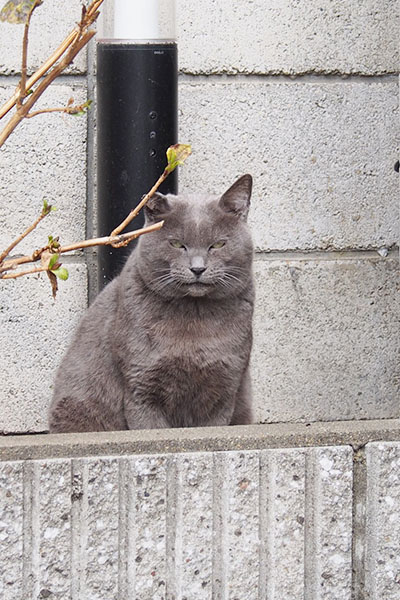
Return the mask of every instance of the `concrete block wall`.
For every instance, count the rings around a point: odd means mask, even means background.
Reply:
[[[226,431],[210,428],[205,436],[164,430],[161,441],[156,431],[137,435],[133,432],[36,437],[44,439],[3,438],[0,442],[0,596],[5,600],[103,600],[138,598],[142,600],[204,600],[214,598],[237,600],[276,600],[305,598],[309,600],[394,600],[398,598],[400,566],[400,490],[398,474],[400,466],[400,442],[372,442],[357,448],[357,436],[348,430],[341,445],[325,445],[328,440],[316,427],[311,447],[307,442],[306,427],[275,436],[274,442],[283,446],[292,433],[290,447],[273,448],[270,425],[233,428],[227,438]],[[215,450],[222,435],[230,451]],[[181,452],[168,447],[167,441],[173,437]],[[164,451],[146,450],[164,441]],[[193,451],[182,451],[189,440]]]
[[[179,57],[180,141],[191,143],[194,153],[180,173],[180,188],[223,192],[241,173],[251,172],[255,183],[251,221],[256,247],[255,275],[258,288],[253,363],[256,417],[259,422],[386,418],[399,417],[399,292],[397,175],[392,168],[398,157],[399,130],[397,125],[399,8],[394,0],[374,0],[342,2],[322,0],[316,4],[301,0],[222,2],[177,0]],[[42,244],[49,234],[61,234],[66,243],[93,233],[94,195],[94,110],[88,120],[46,114],[23,124],[1,151],[0,246],[4,246],[39,212],[44,197],[60,209],[44,221],[21,252]],[[46,407],[51,396],[51,375],[86,302],[87,272],[92,273],[91,257],[78,254],[69,257],[71,280],[61,287],[58,303],[54,305],[44,282],[31,281],[1,284],[0,331],[1,346],[6,349],[5,375],[0,379],[0,432],[37,432],[47,430]],[[46,0],[33,19],[29,63],[36,68],[77,20],[81,9],[79,0]],[[43,98],[42,106],[64,105],[71,95],[78,101],[94,96],[94,47],[89,48]],[[18,81],[19,60],[18,42],[24,28],[0,23],[0,97],[6,99]]]
[[[222,190],[239,175],[247,171],[254,175],[253,209],[250,217],[257,251],[255,265],[257,299],[253,363],[256,414],[258,422],[385,418],[399,416],[399,370],[400,310],[398,253],[399,225],[398,177],[394,170],[399,144],[398,111],[398,53],[399,9],[398,2],[371,0],[364,2],[317,2],[256,0],[252,2],[178,2],[180,18],[180,62],[181,68],[180,107],[181,139],[190,139],[195,153],[180,174],[180,186]]]

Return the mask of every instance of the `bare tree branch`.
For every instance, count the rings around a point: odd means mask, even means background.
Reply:
[[[78,53],[88,42],[95,34],[95,31],[89,31],[83,35],[81,39],[76,40],[59,64],[55,66],[41,82],[24,103],[15,113],[4,128],[0,133],[0,147],[2,146],[17,126],[27,115],[32,107],[38,100],[44,92],[50,85],[74,59]]]
[[[192,152],[190,145],[182,144],[176,144],[169,147],[166,153],[168,163],[162,174],[151,189],[142,199],[136,207],[134,208],[120,225],[112,231],[111,235],[116,235],[122,231],[137,215],[141,209],[155,193],[159,187],[173,170],[185,161]],[[118,244],[114,246],[118,248]]]
[[[0,261],[0,278],[7,279],[12,278],[1,274],[16,269],[19,265],[35,262],[39,260],[43,260],[45,256],[50,257],[55,254],[60,254],[84,248],[102,245],[111,245],[115,247],[125,246],[141,235],[159,230],[163,225],[163,221],[154,224],[143,228],[125,233],[120,233],[132,220],[157,190],[170,173],[191,154],[191,150],[190,146],[183,144],[177,144],[168,148],[166,153],[167,157],[167,165],[162,174],[152,188],[129,214],[127,218],[108,236],[78,242],[65,246],[60,246],[57,239],[51,238],[48,244],[42,248],[35,250],[32,254],[12,259],[3,260],[9,253],[10,249],[14,248],[26,235],[32,231],[42,219],[47,214],[51,211],[52,207],[45,202],[41,216],[1,254]],[[50,271],[47,259],[42,266],[48,266],[45,270]]]
[[[43,210],[42,212],[32,225],[31,225],[20,235],[2,252],[0,254],[0,266],[3,261],[18,244],[37,227],[38,224],[49,214],[50,210],[48,211]]]
[[[160,185],[164,182],[168,174],[164,171],[152,188],[142,199],[139,203],[129,214],[120,225],[119,225],[112,231],[111,236],[116,236],[127,227],[127,226],[137,215],[141,209],[153,195],[157,190]]]
[[[17,110],[0,133],[0,148],[23,119],[24,119],[34,105],[49,86],[73,61],[79,52],[90,40],[95,34],[95,30],[89,30],[89,28],[97,18],[99,14],[98,9],[104,0],[93,0],[87,10],[82,11],[82,17],[76,29],[75,34],[70,38],[70,42],[65,48],[63,57],[58,64],[54,65],[51,71],[47,73],[34,91],[29,96],[24,103],[17,107]],[[16,100],[20,97],[18,92]]]
[[[58,252],[62,253],[69,252],[82,248],[92,247],[92,246],[121,244],[126,245],[130,243],[131,241],[144,234],[150,233],[161,229],[165,221],[161,221],[152,225],[136,230],[117,235],[113,235],[97,238],[90,239],[85,241],[73,244],[67,246],[63,246],[58,249]]]
[[[81,241],[69,245],[57,247],[53,252],[59,254],[70,252],[81,249],[96,246],[112,245],[116,244],[127,245],[133,240],[144,234],[150,233],[161,229],[165,221],[161,221],[152,225],[136,230],[117,235],[113,235]],[[0,266],[0,278],[5,279],[16,278],[18,273],[26,274],[34,272],[44,271],[48,270],[48,266],[43,266],[39,269],[30,271],[19,271],[12,276],[6,273],[6,271],[11,271],[23,264],[31,263],[40,260],[42,256],[45,252],[49,252],[49,246],[45,246],[38,251],[35,251],[32,255],[20,257],[13,259],[5,260]]]
[[[6,273],[3,275],[0,274],[0,278],[3,279],[15,279],[26,275],[35,274],[48,271],[48,267],[44,266],[40,266],[42,267],[36,267],[36,268],[18,271],[19,272]]]
[[[26,95],[27,66],[28,47],[29,29],[32,15],[34,11],[42,2],[42,0],[35,0],[29,12],[25,23],[22,47],[22,54],[21,77],[19,87],[19,91],[18,96],[16,102],[17,106],[20,107]]]
[[[91,102],[87,101],[79,105],[73,105],[73,99],[71,98],[65,107],[60,107],[48,108],[34,111],[26,114],[25,118],[29,119],[38,115],[49,113],[59,112],[72,115],[84,114],[90,106]]]
[[[75,28],[67,37],[48,60],[29,78],[26,84],[26,91],[29,91],[45,74],[57,62],[67,49],[75,40],[78,37],[79,33]],[[18,89],[13,96],[0,108],[0,119],[2,119],[13,107],[16,103],[19,93]]]

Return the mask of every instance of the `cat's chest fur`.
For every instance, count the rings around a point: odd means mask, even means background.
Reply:
[[[140,324],[132,322],[130,329],[136,332],[136,339],[141,338],[143,347],[139,353],[137,342],[130,351],[123,350],[125,365],[124,372],[128,374],[126,394],[127,401],[137,402],[139,396],[141,401],[154,404],[162,410],[171,426],[175,427],[205,425],[216,410],[220,411],[224,404],[229,405],[237,393],[243,373],[247,367],[251,343],[251,326],[252,304],[245,299],[237,299],[226,306],[222,303],[216,307],[208,302],[188,300],[173,304],[155,303],[153,298],[151,310],[146,311],[146,319],[140,319]],[[136,318],[132,313],[132,318],[135,322]]]
[[[194,306],[192,311],[181,314],[177,312],[164,316],[160,316],[149,331],[152,338],[155,350],[164,356],[187,357],[192,357],[205,366],[217,354],[236,354],[243,340],[241,332],[245,338],[248,324],[243,322],[245,315],[241,314],[242,322],[236,322],[232,320],[235,313],[239,318],[240,310],[239,305],[236,310],[228,309],[224,311],[223,307],[216,313],[210,313],[206,307],[199,311]]]
[[[251,344],[251,305],[242,300],[224,309],[223,304],[215,312],[203,302],[203,306],[197,306],[195,302],[186,301],[182,306],[162,305],[155,308],[153,302],[152,311],[147,311],[146,318],[129,326],[142,340],[143,347],[138,352],[138,344],[133,345],[131,351],[124,349],[125,355],[137,377],[145,369],[161,369],[164,373],[176,369],[183,369],[187,372],[200,370],[204,373],[209,370],[215,371],[216,365],[220,365],[220,369],[228,368],[234,371],[239,367]]]

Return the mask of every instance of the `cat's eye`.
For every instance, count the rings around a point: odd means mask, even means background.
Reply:
[[[185,246],[178,240],[169,240],[169,244],[173,247],[179,249],[185,249]]]
[[[221,240],[220,240],[211,245],[210,248],[214,249],[218,249],[222,248],[225,244],[225,241]]]

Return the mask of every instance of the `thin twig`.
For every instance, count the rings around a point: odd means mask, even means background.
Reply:
[[[17,110],[0,133],[0,148],[23,119],[45,113],[60,112],[74,114],[88,107],[88,102],[80,106],[71,106],[72,100],[65,107],[50,108],[33,111],[31,109],[51,83],[71,64],[77,54],[90,40],[95,35],[95,31],[88,29],[97,18],[99,14],[98,9],[104,0],[93,0],[87,9],[83,7],[81,20],[74,30],[36,73],[27,82],[27,63],[28,41],[30,21],[34,9],[40,4],[42,0],[35,0],[25,24],[23,43],[21,77],[19,88],[14,95],[0,110],[0,120],[17,103]],[[120,233],[132,220],[169,174],[166,169],[151,190],[131,212],[121,225],[108,236],[86,240],[62,247],[56,245],[56,240],[50,241],[48,245],[36,250],[29,256],[24,256],[13,259],[4,260],[15,247],[30,233],[35,229],[40,222],[50,212],[44,209],[32,225],[28,227],[26,231],[15,239],[0,255],[0,279],[15,279],[25,275],[34,274],[46,271],[52,276],[49,266],[49,258],[55,253],[60,254],[94,246],[111,245],[117,247],[124,246],[141,235],[159,230],[164,225],[162,221],[135,231]],[[41,266],[17,271],[16,268],[24,264],[35,262],[39,260],[43,262]],[[39,79],[43,79],[34,91],[30,90]],[[28,98],[27,91],[31,92]]]
[[[48,268],[45,266],[40,266],[42,267],[38,267],[31,269],[11,273],[7,273],[3,275],[0,274],[0,278],[3,279],[14,279],[27,275],[48,271]]]
[[[168,175],[165,170],[151,189],[142,199],[139,203],[128,215],[121,224],[112,231],[111,236],[115,236],[119,234],[137,215],[143,206],[144,206],[157,190],[159,187],[165,180]]]
[[[29,119],[38,115],[49,113],[59,112],[68,114],[73,115],[85,110],[85,107],[89,105],[87,103],[75,106],[69,105],[64,107],[60,107],[48,108],[34,111],[26,114],[25,117]]]
[[[160,221],[152,225],[136,230],[117,235],[112,234],[109,236],[99,238],[95,238],[87,240],[67,246],[63,246],[56,250],[59,253],[63,253],[94,246],[107,245],[112,245],[116,243],[123,243],[124,245],[142,235],[156,231],[162,228],[164,221]]]
[[[167,154],[168,164],[159,178],[148,193],[144,196],[137,206],[131,211],[121,224],[120,224],[112,231],[111,235],[117,235],[136,217],[139,212],[166,179],[171,172],[180,164],[182,164],[191,153],[191,148],[189,145],[181,144],[176,144],[167,149]]]
[[[37,226],[49,213],[49,212],[42,211],[42,212],[32,225],[31,225],[20,235],[0,254],[0,265],[3,261],[16,246],[29,234],[34,230]]]
[[[17,107],[20,107],[26,95],[27,66],[28,47],[29,29],[32,15],[34,11],[41,2],[40,0],[36,0],[32,6],[29,12],[25,23],[22,47],[22,55],[21,76],[18,95],[16,101]]]
[[[34,111],[25,115],[25,118],[29,119],[35,116],[47,113],[52,113],[56,112],[69,113],[68,107],[62,107],[58,108],[50,108]]]
[[[49,250],[50,246],[46,244],[46,246],[36,250],[30,255],[21,256],[17,258],[9,259],[3,261],[0,265],[0,274],[9,270],[17,267],[23,264],[27,264],[29,263],[38,261],[41,257],[44,252]]]
[[[155,192],[161,184],[176,167],[184,162],[191,152],[190,146],[183,144],[177,144],[171,147],[166,151],[168,163],[162,174],[150,190],[130,213],[126,219],[108,236],[86,240],[62,247],[58,244],[58,238],[48,240],[49,244],[42,248],[34,251],[32,255],[24,256],[0,262],[0,274],[13,269],[23,264],[33,262],[43,258],[46,252],[51,254],[68,252],[93,246],[104,245],[111,245],[116,248],[128,245],[129,242],[143,234],[158,230],[163,226],[163,221],[141,229],[121,234],[120,232],[125,228],[138,213]],[[51,206],[46,205],[43,210],[47,213],[51,210]],[[18,244],[18,239],[14,244]],[[35,224],[30,227],[34,228]]]
[[[66,246],[62,246],[53,250],[58,254],[66,253],[72,251],[95,246],[108,245],[112,245],[116,243],[125,245],[140,236],[149,233],[159,230],[163,226],[164,222],[163,220],[152,225],[136,230],[124,233],[117,236],[113,235],[81,241]],[[36,251],[32,255],[15,258],[4,261],[0,266],[0,278],[10,278],[5,275],[1,275],[1,273],[12,270],[21,265],[35,262],[40,259],[43,253],[49,250],[49,246],[46,246]]]

